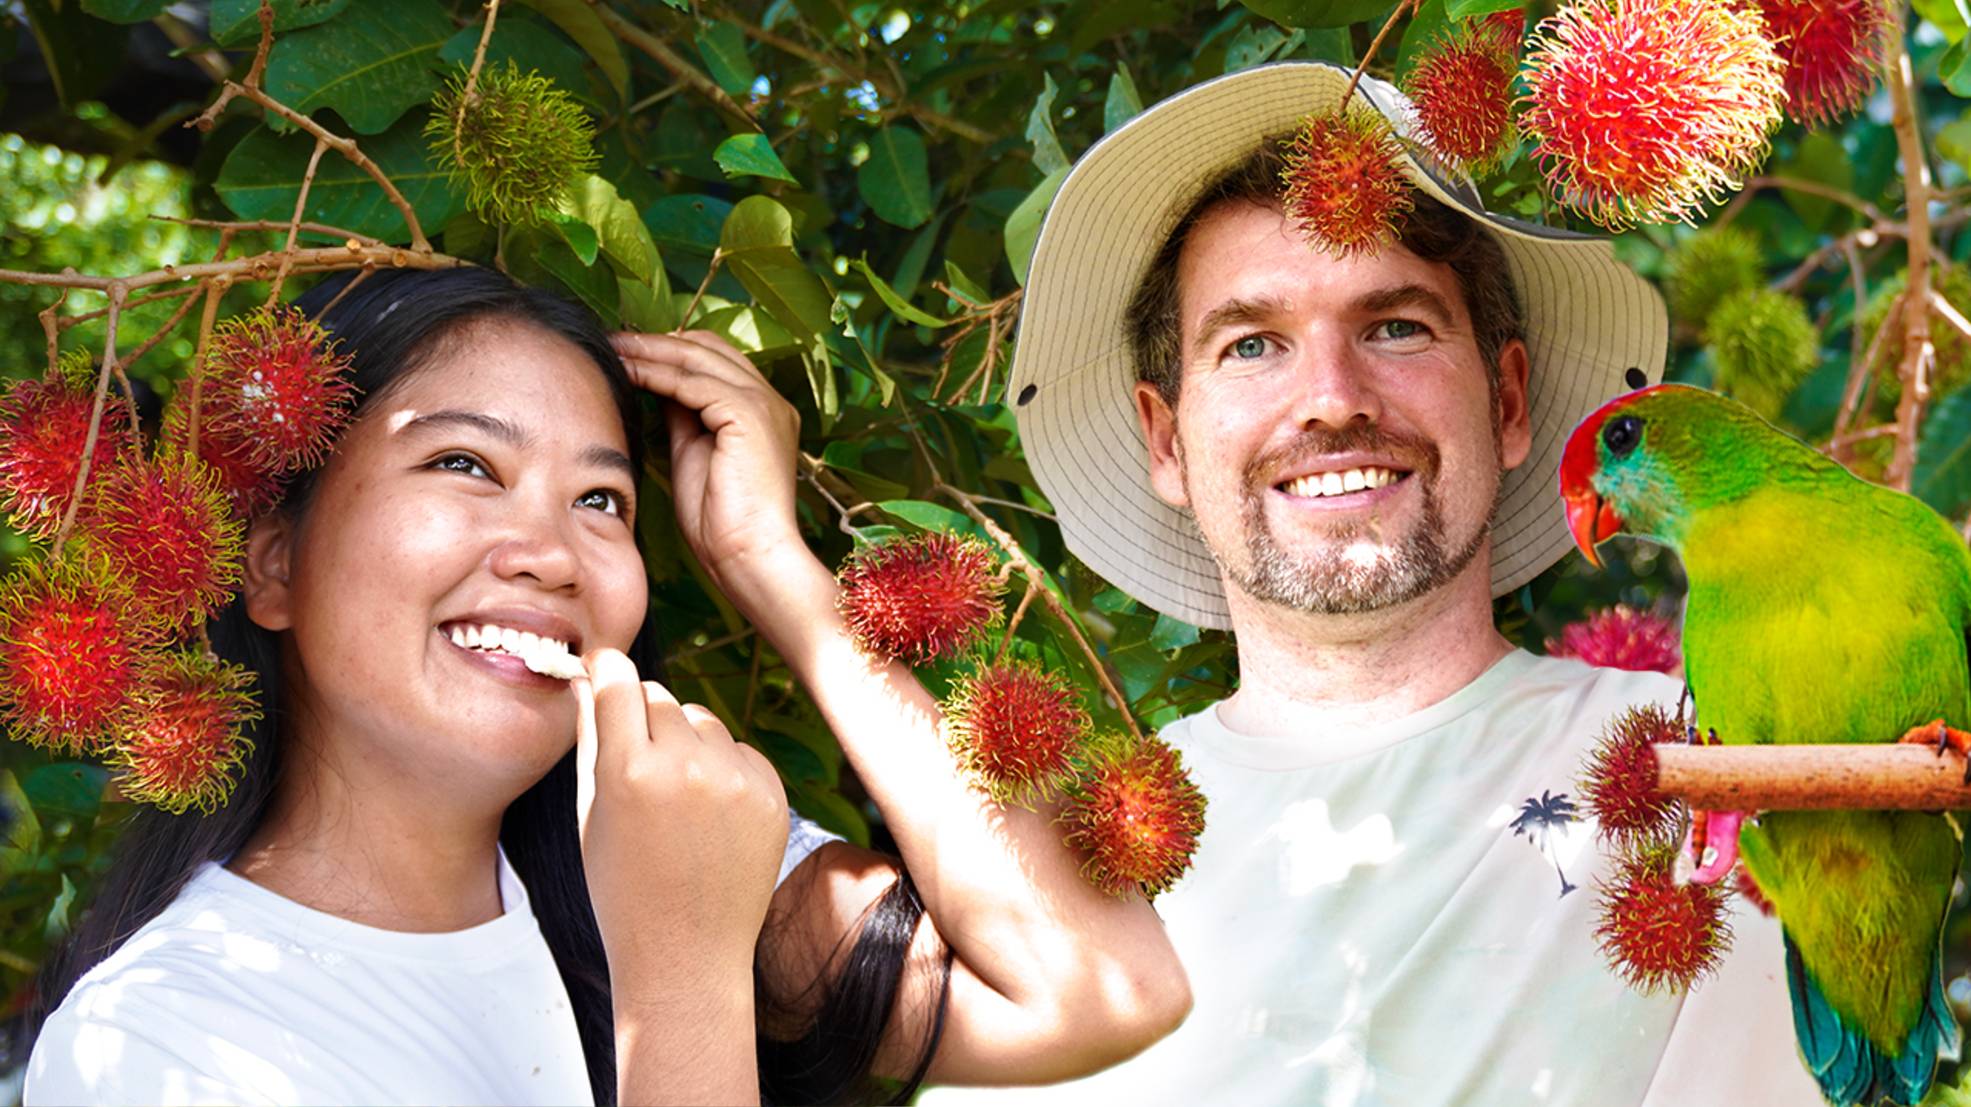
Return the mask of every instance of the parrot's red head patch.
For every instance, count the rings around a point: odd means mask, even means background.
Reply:
[[[1595,547],[1622,530],[1624,525],[1619,515],[1594,487],[1593,478],[1601,464],[1601,442],[1611,435],[1633,447],[1636,432],[1630,428],[1641,426],[1630,410],[1651,394],[1678,386],[1659,384],[1613,399],[1584,418],[1571,434],[1565,446],[1559,472],[1559,485],[1571,533],[1590,565],[1600,566]]]

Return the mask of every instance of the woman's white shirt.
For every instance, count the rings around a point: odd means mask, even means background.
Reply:
[[[80,979],[42,1028],[30,1058],[23,1095],[27,1104],[169,1103],[174,1104],[591,1104],[592,1094],[569,1000],[522,884],[501,853],[497,864],[503,915],[466,931],[411,934],[374,928],[304,907],[210,862],[200,869],[172,903]],[[832,836],[795,816],[780,879]]]

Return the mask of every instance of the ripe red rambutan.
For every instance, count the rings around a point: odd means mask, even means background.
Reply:
[[[1656,783],[1656,761],[1652,748],[1657,743],[1681,741],[1684,735],[1678,721],[1656,704],[1644,704],[1627,709],[1609,721],[1588,758],[1580,785],[1581,800],[1597,822],[1599,837],[1627,849],[1672,835],[1682,815],[1681,801],[1658,790]]]
[[[1413,102],[1430,146],[1436,153],[1478,177],[1490,172],[1505,156],[1515,138],[1510,114],[1514,65],[1513,56],[1501,50],[1481,31],[1466,30],[1449,34],[1435,43],[1418,59],[1405,80],[1403,89]]]
[[[219,487],[242,519],[251,519],[267,511],[278,501],[283,482],[280,472],[255,463],[252,450],[244,443],[230,438],[223,428],[214,427],[209,419],[202,416],[198,445],[198,458],[212,473]],[[161,456],[168,457],[183,453],[189,444],[188,413],[189,391],[181,390],[166,409],[161,437]]]
[[[1135,888],[1148,898],[1165,891],[1188,870],[1204,826],[1205,799],[1185,771],[1180,754],[1158,737],[1114,734],[1091,739],[1086,767],[1071,787],[1059,820],[1070,828],[1063,838],[1068,845],[1087,854],[1081,874],[1108,895],[1122,895]]]
[[[979,539],[940,532],[929,532],[859,549],[847,559],[836,575],[842,590],[838,606],[856,639],[865,649],[915,665],[958,653],[976,640],[1003,616],[999,600],[1004,584],[995,577],[993,552]]]
[[[1809,126],[1825,125],[1856,110],[1882,73],[1884,38],[1893,23],[1883,0],[1758,0],[1757,6],[1765,20],[1766,28],[1786,66],[1787,111],[1794,119]]]
[[[1073,772],[1073,760],[1092,724],[1081,704],[1079,693],[1065,678],[1031,663],[1012,662],[991,664],[957,681],[944,707],[945,726],[953,749],[962,763],[994,798],[1003,803],[1026,804],[1050,797]]]
[[[208,406],[200,437],[210,428],[247,450],[250,462],[280,473],[319,461],[348,417],[355,389],[348,377],[348,357],[337,352],[320,325],[290,307],[261,308],[222,323],[212,334],[204,364],[203,403]]]
[[[1537,143],[1535,150],[1553,197],[1604,227],[1620,231],[1640,222],[1687,221],[1700,206],[1732,188],[1763,158],[1782,111],[1784,67],[1756,11],[1740,9],[1733,0],[1574,0],[1540,25],[1524,76],[1529,90],[1519,124]]]
[[[129,583],[135,603],[155,615],[168,631],[177,631],[224,606],[241,577],[242,528],[212,472],[194,458],[181,454],[156,461],[125,461],[92,490],[91,518],[83,537],[119,578]]]
[[[0,400],[0,508],[13,528],[34,539],[52,538],[69,503],[86,443],[94,404],[93,386],[73,381],[22,380],[15,383]],[[120,452],[133,445],[133,435],[126,408],[116,395],[108,395],[105,402],[91,465],[91,481],[108,471]]]
[[[1658,840],[1621,859],[1613,878],[1601,882],[1596,936],[1610,967],[1632,987],[1648,995],[1660,990],[1683,991],[1717,968],[1731,941],[1725,889],[1716,884],[1676,883],[1673,874],[1676,847],[1672,840]]]
[[[253,747],[239,728],[260,716],[254,699],[247,687],[252,677],[244,670],[193,651],[174,651],[152,661],[117,734],[111,765],[119,771],[118,785],[126,797],[178,814],[194,806],[208,813],[226,801],[234,785],[230,773]]]
[[[1412,187],[1400,164],[1400,145],[1386,118],[1368,106],[1357,105],[1342,112],[1312,115],[1303,120],[1295,136],[1285,144],[1287,164],[1282,171],[1282,204],[1288,217],[1317,248],[1339,257],[1376,252],[1395,238],[1398,220],[1413,207]]]
[[[1755,879],[1741,861],[1734,869],[1734,891],[1763,915],[1770,917],[1775,914],[1774,905],[1765,895]]]
[[[1546,648],[1550,656],[1580,659],[1591,665],[1634,671],[1652,671],[1675,675],[1681,668],[1682,662],[1678,629],[1671,621],[1648,611],[1619,605],[1591,613],[1586,618],[1563,627],[1559,639],[1547,639]]]
[[[155,624],[139,616],[127,593],[101,560],[72,553],[55,562],[36,560],[24,562],[0,587],[0,719],[21,741],[73,755],[91,752],[106,738],[134,688],[147,651],[154,649],[160,638]]]
[[[1485,14],[1471,24],[1482,42],[1504,54],[1508,62],[1516,60],[1525,30],[1525,12],[1523,8],[1514,8]]]

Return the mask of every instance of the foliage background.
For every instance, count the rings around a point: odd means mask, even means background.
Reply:
[[[498,248],[517,277],[565,288],[613,322],[669,328],[703,285],[697,320],[747,348],[804,412],[804,449],[820,466],[801,486],[807,535],[826,561],[899,527],[979,528],[931,490],[941,480],[973,494],[1045,571],[1098,645],[1138,718],[1160,725],[1228,692],[1237,679],[1229,640],[1143,609],[1072,560],[1025,465],[1002,394],[1025,259],[1046,203],[1072,158],[1145,105],[1222,72],[1289,57],[1353,63],[1393,5],[1387,0],[1096,0],[864,3],[853,0],[513,0],[501,10],[487,59],[539,70],[578,97],[597,123],[600,165],[562,217],[535,228],[492,228],[466,212],[463,192],[428,155],[421,132],[433,95],[474,50],[482,13],[476,0],[276,0],[279,29],[267,89],[340,134],[353,134],[408,195],[440,251],[488,262]],[[217,233],[153,217],[286,220],[312,144],[238,99],[208,134],[180,127],[249,63],[257,30],[248,0],[0,0],[0,267],[118,275],[211,256]],[[669,531],[661,472],[652,472],[643,538],[679,695],[711,706],[773,757],[799,810],[860,842],[885,836],[813,709]],[[102,771],[1,745],[0,988],[18,1005],[36,963],[86,897],[126,805],[106,797]],[[1806,438],[1828,439],[1854,352],[1855,292],[1842,264],[1799,266],[1869,222],[1854,205],[1796,189],[1761,188],[1728,215],[1756,237],[1766,277],[1805,298],[1820,338],[1819,364],[1786,402],[1784,421]],[[1962,202],[1971,158],[1971,79],[1964,0],[1917,0],[1908,20],[1921,123],[1941,196]],[[1673,560],[1621,543],[1602,574],[1571,558],[1498,605],[1506,633],[1533,649],[1587,611],[1618,602],[1673,612],[1682,590]],[[1817,183],[1895,213],[1904,178],[1880,89],[1857,118],[1812,134],[1790,123],[1777,135],[1768,172]],[[1916,492],[1957,521],[1971,508],[1971,390],[1933,404],[1919,457]],[[330,155],[312,189],[308,218],[401,242],[406,228],[373,185]],[[38,312],[52,292],[0,283],[0,376],[35,376],[45,363]],[[1085,658],[1037,608],[1012,648],[1078,677],[1101,723],[1120,725]],[[183,378],[197,332],[183,326],[130,370],[149,412]],[[1565,223],[1534,188],[1534,166],[1518,155],[1484,184],[1494,208]],[[1625,233],[1617,248],[1645,276],[1665,281],[1689,226]],[[1676,319],[1671,378],[1709,384],[1716,368],[1695,320]],[[1899,240],[1858,241],[1864,286],[1875,290],[1904,264]],[[1433,0],[1373,68],[1399,69],[1446,7]],[[119,345],[132,348],[170,315],[169,303],[134,312]],[[1971,241],[1937,205],[1944,254],[1971,264]],[[1951,976],[1971,970],[1971,927],[1952,928]],[[100,323],[69,332],[65,347],[101,346]],[[227,308],[256,304],[266,288],[246,281]],[[0,531],[0,563],[25,550],[21,538]],[[74,294],[64,313],[99,310],[101,296]],[[1971,1011],[1971,977],[1951,991]],[[1454,11],[1511,5],[1457,0]]]

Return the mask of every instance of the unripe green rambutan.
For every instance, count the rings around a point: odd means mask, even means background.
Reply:
[[[536,71],[521,72],[511,60],[504,68],[490,66],[481,72],[467,98],[466,73],[458,72],[436,98],[424,132],[439,160],[449,167],[453,181],[466,184],[468,206],[493,222],[525,224],[539,222],[543,213],[554,209],[572,183],[597,165],[593,122],[570,94]]]
[[[1933,310],[1930,321],[1930,334],[1936,360],[1929,380],[1932,401],[1971,382],[1971,341]],[[1898,371],[1904,355],[1906,330],[1900,324],[1882,339],[1877,365],[1876,399],[1883,408],[1893,408],[1900,395],[1900,377]],[[1859,324],[1863,329],[1864,349],[1873,343],[1895,300],[1907,286],[1908,275],[1905,269],[1896,273],[1871,294]],[[1971,269],[1933,261],[1930,278],[1931,287],[1961,314],[1971,316]]]
[[[1764,285],[1764,260],[1757,238],[1733,226],[1703,231],[1683,241],[1671,256],[1668,289],[1673,319],[1702,332],[1716,307],[1730,295]]]
[[[1715,359],[1717,388],[1770,420],[1776,420],[1790,395],[1811,372],[1819,359],[1819,334],[1801,300],[1783,293],[1762,288],[1738,292],[1725,299],[1712,313],[1704,335]]]

